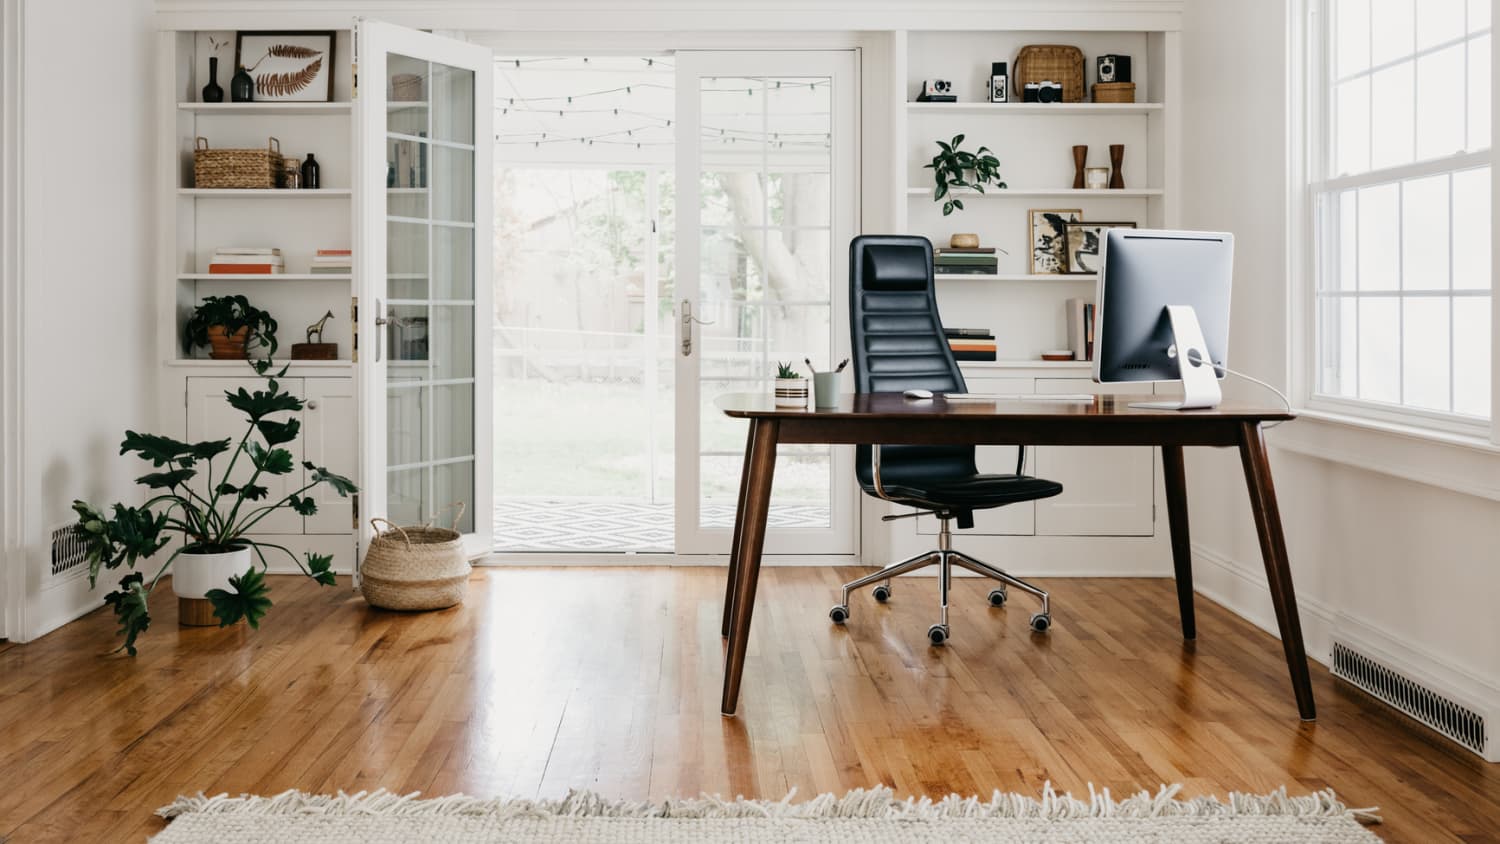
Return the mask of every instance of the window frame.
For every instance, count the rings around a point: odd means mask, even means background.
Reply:
[[[1289,265],[1294,287],[1290,313],[1293,397],[1298,407],[1323,421],[1401,427],[1407,436],[1426,434],[1447,443],[1457,439],[1500,446],[1500,300],[1500,285],[1495,284],[1495,270],[1500,264],[1495,197],[1500,194],[1500,177],[1494,157],[1496,105],[1500,105],[1500,86],[1491,85],[1491,145],[1483,150],[1371,170],[1354,176],[1329,176],[1334,117],[1331,111],[1331,95],[1336,78],[1332,62],[1332,0],[1299,0],[1290,19],[1288,54],[1291,77],[1288,117],[1289,206]],[[1416,177],[1453,173],[1487,165],[1491,171],[1491,284],[1490,404],[1489,419],[1319,392],[1319,378],[1322,359],[1319,344],[1319,278],[1330,270],[1331,250],[1320,250],[1319,238],[1330,228],[1332,211],[1319,206],[1324,197],[1335,201],[1340,191],[1356,187],[1402,182]],[[1405,61],[1476,37],[1466,29],[1462,37],[1417,50],[1395,61]],[[1494,68],[1495,25],[1493,13],[1488,31]],[[1398,302],[1406,299],[1395,291]]]

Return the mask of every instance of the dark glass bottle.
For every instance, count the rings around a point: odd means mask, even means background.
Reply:
[[[306,189],[320,189],[320,166],[312,153],[308,153],[301,167],[301,188]]]
[[[254,94],[254,83],[252,78],[243,66],[239,66],[231,80],[230,89],[232,102],[252,102]]]
[[[224,91],[217,81],[218,57],[209,57],[209,80],[202,90],[202,101],[206,103],[222,103],[224,95]]]

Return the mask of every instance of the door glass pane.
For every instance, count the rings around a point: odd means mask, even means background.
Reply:
[[[723,526],[731,521],[743,457],[744,425],[726,420],[712,402],[724,392],[767,392],[778,362],[791,362],[806,376],[805,358],[820,367],[830,367],[833,344],[830,233],[832,226],[832,84],[828,77],[720,77],[700,79],[700,313],[714,324],[700,327],[700,526]],[[828,527],[831,519],[832,449],[818,446],[780,452],[770,525],[777,528]]]
[[[388,56],[387,175],[387,326],[383,339],[388,365],[388,463],[392,467],[388,479],[388,509],[393,520],[405,524],[451,519],[451,511],[438,511],[453,502],[474,503],[474,305],[473,221],[474,217],[473,72],[394,54]],[[465,531],[472,531],[472,514],[466,514]]]

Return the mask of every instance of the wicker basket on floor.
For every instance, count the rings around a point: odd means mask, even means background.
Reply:
[[[442,609],[461,603],[464,599],[471,570],[457,526],[462,516],[463,506],[459,504],[459,514],[452,529],[427,526],[398,526],[384,519],[371,519],[375,533],[360,569],[361,590],[367,602],[379,608],[405,611]]]
[[[200,136],[195,139],[194,164],[194,187],[201,189],[266,189],[277,188],[284,169],[284,159],[280,151],[278,138],[270,137],[265,149],[211,149],[206,138]]]

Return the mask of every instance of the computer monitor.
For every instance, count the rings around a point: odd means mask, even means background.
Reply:
[[[1234,235],[1228,233],[1110,228],[1102,239],[1096,301],[1095,350],[1093,377],[1096,382],[1183,381],[1183,401],[1139,403],[1130,406],[1177,409],[1217,407],[1222,395],[1217,380],[1227,360]]]

